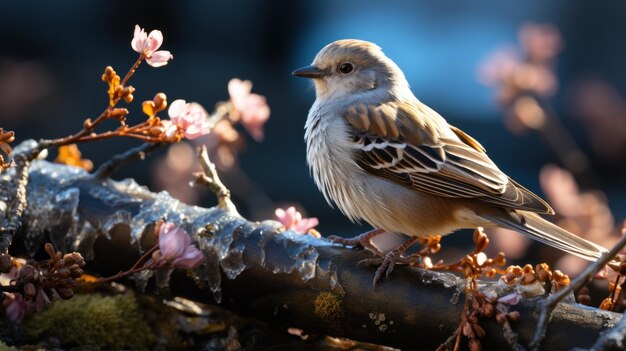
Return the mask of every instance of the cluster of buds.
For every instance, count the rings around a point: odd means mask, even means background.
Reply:
[[[519,295],[513,294],[505,296],[499,299],[496,295],[483,294],[475,290],[472,294],[471,309],[463,314],[460,329],[462,335],[468,338],[468,345],[471,350],[481,350],[481,344],[479,339],[483,338],[486,333],[480,324],[480,318],[495,318],[500,325],[508,325],[509,322],[513,322],[519,320],[520,316],[519,312],[515,311],[510,311],[510,306],[517,304],[520,300]]]
[[[421,263],[426,269],[443,270],[450,270],[462,272],[466,278],[474,280],[480,278],[483,274],[489,278],[494,277],[506,263],[506,259],[504,253],[500,251],[494,258],[490,258],[482,251],[489,245],[489,239],[482,228],[479,227],[474,230],[473,239],[475,246],[474,250],[457,262],[450,264],[443,264],[441,261],[433,265],[429,257],[423,257]],[[439,250],[440,246],[438,241],[429,243],[426,249],[435,252]]]
[[[0,150],[7,155],[11,154],[12,148],[8,144],[15,140],[15,135],[13,131],[5,131],[0,127]],[[10,167],[13,164],[10,162],[6,162],[3,156],[0,154],[0,172]]]
[[[135,92],[135,88],[131,86],[123,86],[121,83],[121,78],[111,66],[107,66],[102,76],[102,81],[108,84],[109,106],[112,107],[116,105],[121,99],[128,103],[132,102],[134,97],[133,94]]]
[[[418,240],[422,248],[418,252],[418,254],[425,259],[428,258],[424,263],[427,269],[432,267],[432,262],[428,256],[436,253],[440,251],[441,247],[440,241],[442,237],[439,235],[427,238],[419,238]]]
[[[6,292],[4,304],[8,317],[14,321],[19,321],[28,313],[34,311],[41,311],[53,298],[68,299],[74,296],[73,289],[76,285],[76,280],[82,277],[85,262],[82,256],[76,252],[65,254],[55,250],[51,244],[46,243],[45,250],[51,258],[43,263],[32,260],[23,262],[15,259],[8,255],[0,255],[0,272],[9,276],[11,283],[7,286],[2,286],[2,290]]]
[[[553,291],[557,291],[570,284],[570,278],[559,270],[552,271],[546,263],[540,263],[533,269],[532,265],[528,264],[522,267],[516,265],[507,267],[505,274],[501,276],[500,280],[508,285],[512,285],[518,283],[521,285],[527,285],[532,284],[538,281],[542,283],[552,283]]]

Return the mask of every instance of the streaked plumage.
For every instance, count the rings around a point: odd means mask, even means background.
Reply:
[[[448,124],[444,118],[414,97],[401,70],[374,44],[357,40],[341,40],[330,44],[320,51],[311,66],[293,73],[314,79],[317,98],[310,111],[306,124],[307,160],[316,183],[330,203],[334,202],[350,220],[364,220],[376,228],[418,237],[445,235],[461,228],[500,226],[514,229],[540,241],[589,260],[599,257],[605,249],[566,231],[542,219],[538,214],[554,214],[552,208],[539,197],[515,182],[500,170],[488,156],[480,143],[459,129]]]

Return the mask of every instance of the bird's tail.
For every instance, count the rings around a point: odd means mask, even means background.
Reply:
[[[544,219],[535,213],[523,211],[510,212],[510,217],[492,216],[487,216],[488,219],[506,228],[521,232],[533,239],[582,258],[589,261],[595,261],[604,253],[609,252],[606,248],[582,238]]]

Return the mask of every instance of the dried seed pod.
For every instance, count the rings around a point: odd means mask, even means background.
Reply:
[[[26,264],[21,267],[19,271],[18,278],[23,280],[26,281],[32,281],[36,279],[36,274],[35,269],[32,265],[28,264]]]
[[[55,253],[53,245],[50,243],[46,243],[44,246],[44,248],[46,252],[50,257],[50,258],[54,258],[55,257]]]
[[[12,262],[12,258],[10,255],[6,254],[2,254],[1,256],[0,254],[0,273],[9,273],[13,267]]]
[[[502,325],[503,324],[507,321],[506,316],[503,314],[499,313],[497,314],[496,315],[496,321],[500,324]]]
[[[32,299],[36,296],[37,292],[37,288],[36,287],[33,283],[29,282],[28,282],[23,285],[23,289],[24,297],[27,299]]]
[[[74,293],[72,289],[67,287],[59,287],[55,289],[60,298],[66,300],[71,298],[72,296],[73,298]]]
[[[485,303],[483,307],[483,315],[487,317],[493,315],[495,308],[492,303]]]
[[[485,330],[481,327],[479,323],[476,323],[472,324],[473,329],[476,335],[480,338],[484,337],[486,334]]]
[[[63,278],[69,278],[71,275],[71,271],[69,269],[65,268],[62,268],[57,271],[57,273]]]
[[[70,270],[71,274],[71,278],[77,279],[78,278],[82,277],[82,276],[84,273],[85,272],[81,269]]]
[[[466,322],[464,322],[462,327],[462,331],[463,335],[469,338],[473,337],[474,336],[474,332],[473,331],[470,323]]]
[[[492,268],[490,269],[485,273],[486,277],[491,278],[493,278],[496,274],[497,273],[496,269]]]
[[[506,316],[508,320],[512,321],[516,321],[520,319],[520,313],[517,311],[512,311],[508,313],[507,314]]]
[[[473,338],[468,341],[468,347],[470,351],[480,351],[482,348],[480,341],[477,339]]]
[[[63,267],[65,267],[66,262],[62,259],[61,259],[54,261],[54,267],[58,269],[59,269]]]

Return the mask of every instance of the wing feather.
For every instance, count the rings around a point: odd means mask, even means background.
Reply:
[[[482,145],[472,137],[455,127],[449,126],[443,118],[426,106],[417,101],[412,103],[399,103],[391,102],[376,106],[372,105],[360,105],[347,110],[345,114],[345,119],[351,127],[352,139],[356,145],[356,163],[371,174],[391,180],[415,190],[443,197],[458,198],[474,198],[489,204],[540,213],[554,213],[546,202],[511,179],[500,170],[487,155]]]

